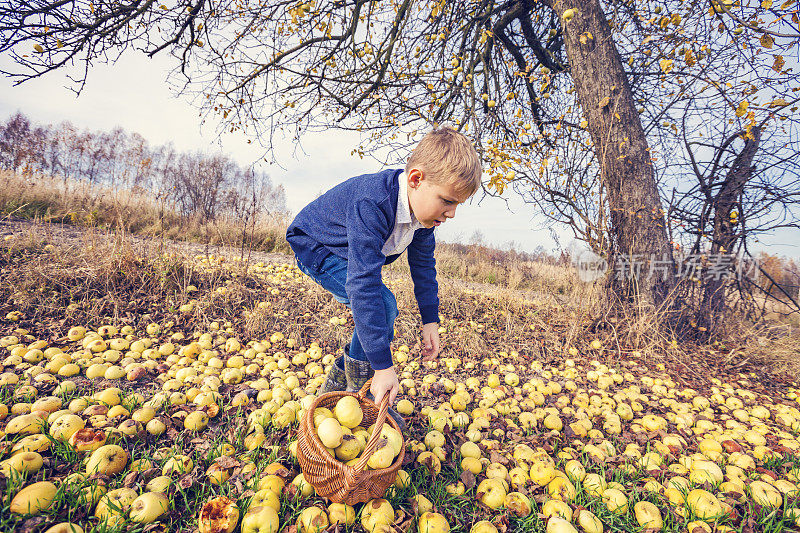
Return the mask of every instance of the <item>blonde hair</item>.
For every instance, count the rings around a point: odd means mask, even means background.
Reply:
[[[422,170],[426,179],[430,179],[433,183],[449,185],[453,186],[457,194],[461,195],[472,196],[481,185],[481,164],[479,156],[469,139],[462,134],[449,127],[444,126],[434,129],[425,135],[413,150],[406,165],[406,172],[415,167]]]

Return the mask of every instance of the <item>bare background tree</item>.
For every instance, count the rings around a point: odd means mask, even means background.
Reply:
[[[140,134],[129,134],[120,128],[109,132],[79,131],[68,122],[53,126],[34,125],[24,114],[18,112],[0,125],[0,168],[28,175],[62,176],[65,184],[72,179],[106,186],[114,190],[127,190],[139,194],[152,194],[186,219],[204,224],[213,222],[222,214],[252,225],[261,217],[276,218],[287,212],[285,192],[282,185],[273,184],[269,176],[250,167],[244,168],[227,156],[219,154],[177,153],[171,145],[151,147]]]

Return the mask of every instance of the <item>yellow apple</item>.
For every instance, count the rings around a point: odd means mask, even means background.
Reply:
[[[430,451],[424,451],[418,456],[416,461],[419,465],[426,466],[432,475],[438,475],[441,471],[441,462],[439,458]]]
[[[544,461],[536,461],[531,465],[530,474],[530,479],[535,483],[542,486],[547,486],[555,476],[555,470],[552,464]]]
[[[163,421],[157,418],[154,418],[147,422],[145,428],[151,435],[158,436],[162,434],[166,431],[166,426]]]
[[[532,511],[532,507],[528,497],[519,492],[509,492],[505,497],[503,505],[514,516],[520,518],[524,518],[530,515]]]
[[[346,526],[350,526],[354,524],[356,517],[355,509],[351,506],[343,503],[331,503],[328,508],[329,519],[331,524],[341,524]]]
[[[133,489],[123,487],[109,491],[99,499],[94,515],[102,522],[106,522],[110,526],[114,526],[119,525],[125,522],[125,515],[132,502],[136,499],[137,495]]]
[[[190,457],[183,454],[176,454],[168,459],[162,467],[162,475],[168,475],[172,473],[178,473],[180,474],[187,473],[193,470],[194,466],[194,462]]]
[[[47,436],[43,434],[37,434],[33,435],[28,435],[17,441],[11,449],[11,453],[13,454],[30,451],[41,453],[49,449],[51,442]]]
[[[483,465],[478,458],[470,457],[465,457],[461,462],[461,466],[462,470],[469,471],[476,475],[480,473],[483,469]]]
[[[421,494],[417,494],[411,499],[416,503],[417,511],[418,515],[428,512],[433,512],[434,508],[433,504],[428,498]]]
[[[83,428],[72,434],[69,439],[69,444],[74,448],[76,452],[93,452],[101,448],[106,442],[107,436],[105,431],[99,431],[95,429],[87,428]]]
[[[357,457],[363,450],[360,440],[353,435],[345,434],[342,438],[342,442],[335,450],[335,454],[336,458],[343,462],[349,461]]]
[[[694,533],[699,529],[704,531],[707,533],[712,533],[712,529],[710,525],[705,522],[701,520],[699,521],[693,521],[688,523],[686,527],[687,531]]]
[[[578,461],[573,459],[567,462],[564,467],[565,472],[570,481],[574,483],[578,482],[582,482],[586,476],[586,471],[582,464]]]
[[[275,494],[280,494],[286,484],[283,478],[275,474],[267,474],[260,479],[258,485],[258,490],[268,489],[272,490]]]
[[[45,533],[85,533],[82,527],[76,524],[68,522],[63,522],[58,524],[54,525],[46,530]]]
[[[105,495],[108,489],[104,485],[96,484],[88,484],[83,486],[78,493],[78,501],[79,503],[88,507],[93,507],[97,504],[101,497]]]
[[[162,476],[158,476],[152,479],[147,483],[145,487],[147,491],[165,493],[167,492],[173,480],[168,476]]]
[[[130,518],[133,522],[149,524],[157,520],[169,510],[169,499],[161,492],[147,492],[133,499],[130,505]]]
[[[315,488],[305,480],[304,476],[301,472],[293,479],[292,484],[298,488],[299,493],[301,497],[308,497],[314,494]]]
[[[772,485],[760,480],[756,480],[751,483],[749,487],[750,492],[753,499],[758,505],[775,509],[781,507],[783,503],[783,497],[779,490]]]
[[[637,521],[640,526],[645,529],[650,529],[661,530],[663,526],[663,521],[660,510],[653,503],[646,501],[639,501],[634,506],[634,513]]]
[[[277,493],[269,489],[261,489],[253,495],[250,504],[252,508],[263,506],[268,506],[273,508],[276,512],[280,510],[280,501]]]
[[[394,511],[390,503],[386,500],[381,498],[371,500],[365,503],[361,512],[361,522],[362,526],[367,532],[374,533],[382,526],[387,526],[393,522],[395,516]]]
[[[54,421],[51,425],[49,431],[50,435],[57,440],[68,441],[71,436],[76,432],[85,427],[85,423],[80,416],[73,414],[65,414]]]
[[[597,497],[601,497],[603,492],[606,490],[607,486],[606,479],[595,473],[590,473],[585,476],[582,484],[584,488],[590,496]]]
[[[686,505],[697,517],[706,520],[716,518],[723,514],[723,509],[721,504],[714,494],[702,489],[694,489],[688,493],[686,500]]]
[[[465,485],[460,481],[456,482],[458,483],[453,483],[446,485],[445,489],[447,493],[452,495],[459,496],[463,495],[466,491]]]
[[[566,477],[558,476],[553,478],[547,486],[548,494],[553,498],[559,499],[566,502],[572,502],[578,494],[575,487]]]
[[[51,505],[55,497],[57,490],[57,486],[50,482],[42,481],[24,487],[15,495],[10,504],[9,512],[16,514],[37,514]]]
[[[409,486],[411,481],[411,475],[406,471],[401,468],[398,472],[393,485],[394,486],[399,489],[403,489]]]
[[[342,426],[352,429],[360,425],[363,419],[363,412],[357,399],[352,396],[345,396],[338,400],[333,410],[333,414]]]
[[[122,471],[128,463],[128,455],[126,451],[118,445],[111,444],[102,446],[94,451],[87,462],[85,470],[87,474],[93,474],[97,473],[112,476]]]
[[[602,499],[609,511],[616,514],[625,514],[628,509],[628,499],[622,491],[616,488],[607,488],[602,495]]]
[[[507,493],[504,485],[498,478],[488,478],[481,481],[477,488],[476,494],[483,504],[487,505],[490,509],[497,509],[503,506]]]
[[[30,414],[21,414],[9,420],[4,430],[7,435],[14,435],[18,434],[23,435],[29,435],[41,433],[46,419],[36,414]]]
[[[578,533],[577,531],[571,523],[563,518],[556,516],[554,516],[550,518],[549,517],[546,528],[546,533]]]
[[[412,402],[406,399],[402,399],[397,403],[396,410],[401,414],[405,416],[411,415],[414,410],[414,406]]]
[[[395,455],[394,451],[385,438],[382,438],[379,442],[377,448],[369,458],[367,464],[372,469],[382,469],[387,468],[392,465]]]
[[[719,484],[723,481],[724,477],[722,470],[717,464],[712,461],[706,460],[695,460],[691,463],[689,479],[692,483],[698,484],[702,484],[707,482],[713,485]]]
[[[341,445],[343,436],[342,428],[338,420],[334,418],[327,418],[322,421],[317,429],[319,438],[323,445],[329,448],[335,448]]]
[[[198,527],[199,533],[232,533],[238,524],[239,516],[239,510],[237,505],[227,497],[223,496],[219,496],[206,502],[201,509],[198,519]]]
[[[303,533],[319,533],[325,529],[329,524],[329,520],[324,510],[316,506],[305,508],[300,514],[297,521],[298,529]]]
[[[43,458],[38,452],[26,451],[17,453],[8,459],[0,462],[0,472],[7,477],[12,477],[12,473],[20,474],[25,472],[25,474],[38,472],[43,465]]]
[[[184,420],[184,426],[187,430],[198,432],[204,430],[207,426],[209,422],[208,414],[200,410],[189,413]]]
[[[280,528],[280,521],[277,512],[273,507],[267,506],[258,506],[249,509],[242,519],[241,528],[241,533],[277,533]]]
[[[476,522],[471,528],[469,533],[498,533],[498,529],[492,523],[487,520],[481,520],[483,521]]]
[[[589,511],[585,509],[582,509],[577,512],[576,520],[585,533],[603,533],[603,525],[599,518]]]
[[[450,526],[445,517],[439,513],[427,512],[421,515],[418,521],[418,533],[449,533],[450,529]]]
[[[219,463],[214,462],[210,465],[205,474],[209,481],[213,485],[220,485],[229,479],[231,473],[226,469],[221,467]]]

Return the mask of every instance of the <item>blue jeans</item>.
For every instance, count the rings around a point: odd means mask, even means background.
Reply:
[[[346,293],[345,286],[347,275],[347,261],[332,253],[322,261],[318,270],[311,269],[297,260],[298,268],[325,289],[332,293],[336,300],[350,307],[350,300]],[[394,322],[398,315],[398,311],[396,299],[391,290],[382,283],[381,288],[382,302],[384,306],[387,320],[386,328],[389,342],[394,339]],[[349,350],[349,357],[361,361],[367,361],[367,357],[355,331],[354,330]]]

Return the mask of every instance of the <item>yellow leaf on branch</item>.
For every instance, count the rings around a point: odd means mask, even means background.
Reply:
[[[789,104],[785,99],[781,98],[778,98],[766,104],[768,108],[779,107],[783,107],[789,105]]]
[[[747,113],[747,109],[749,105],[749,101],[743,101],[741,102],[740,102],[735,112],[735,113],[737,117],[741,117],[745,115]]]
[[[673,60],[669,59],[661,59],[659,62],[661,69],[664,74],[668,74],[673,68]]]
[[[760,41],[761,45],[765,48],[772,48],[773,44],[774,44],[774,40],[772,36],[768,34],[764,34],[760,39]]]

